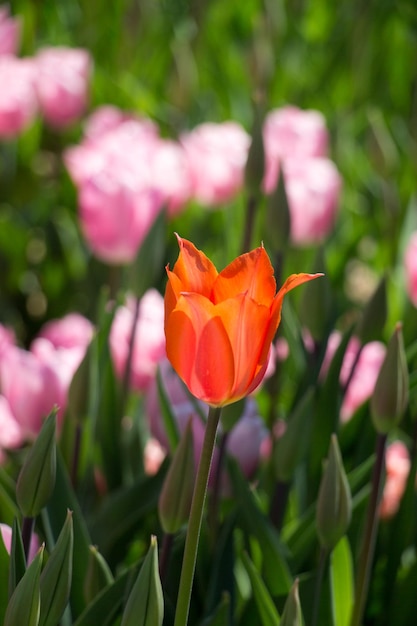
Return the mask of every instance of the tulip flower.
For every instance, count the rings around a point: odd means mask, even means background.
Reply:
[[[240,256],[219,273],[212,262],[190,242],[177,236],[180,249],[179,257],[172,271],[167,266],[168,282],[165,295],[165,330],[167,355],[172,365],[194,396],[214,407],[219,407],[232,403],[249,394],[259,385],[266,371],[270,347],[280,321],[283,299],[286,293],[295,287],[321,274],[292,274],[277,293],[273,267],[263,246]]]

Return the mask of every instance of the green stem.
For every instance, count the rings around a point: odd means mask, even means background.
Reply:
[[[368,591],[370,575],[374,552],[378,525],[378,507],[384,467],[385,447],[387,438],[387,434],[378,434],[376,446],[376,458],[372,478],[372,486],[362,547],[359,559],[355,592],[355,600],[351,622],[351,626],[361,626]]]
[[[323,546],[320,551],[319,563],[318,567],[317,574],[313,607],[312,626],[316,626],[318,622],[319,611],[320,605],[320,601],[322,588],[325,569],[328,555],[328,551]]]
[[[207,422],[201,455],[195,483],[185,545],[177,602],[174,626],[186,626],[187,624],[197,553],[204,506],[210,469],[216,437],[217,429],[220,417],[221,408],[214,408],[210,407]]]

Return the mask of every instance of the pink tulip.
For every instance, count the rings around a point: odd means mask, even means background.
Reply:
[[[404,266],[406,285],[407,292],[410,299],[414,306],[417,307],[417,231],[414,231],[409,240],[405,251],[404,262]]]
[[[50,413],[54,406],[61,404],[63,395],[60,381],[57,373],[50,365],[43,362],[33,353],[14,346],[9,348],[4,356],[0,361],[0,376],[2,393],[7,400],[12,414],[22,430],[24,436],[32,437],[38,433],[45,417]]]
[[[45,119],[52,125],[58,127],[64,127],[79,119],[87,106],[89,82],[92,70],[92,61],[88,52],[82,49],[59,47],[52,47],[41,50],[36,57],[36,62],[38,70],[36,83],[40,107]]]
[[[166,456],[166,451],[161,445],[157,439],[152,437],[148,439],[145,445],[144,454],[144,467],[145,473],[149,476],[155,475],[158,471],[160,467]]]
[[[387,519],[393,517],[399,508],[400,502],[404,492],[411,464],[409,453],[407,448],[404,443],[398,440],[394,442],[387,447],[385,455],[386,471],[386,478],[379,510],[380,518]]]
[[[179,144],[173,141],[167,140],[161,140],[156,144],[154,157],[152,162],[153,174],[153,180],[157,188],[162,194],[164,203],[167,207],[169,216],[178,215],[191,195],[192,189],[190,165],[183,147]]]
[[[0,395],[0,464],[4,462],[5,460],[4,450],[17,448],[21,446],[24,440],[24,438],[21,427],[14,417],[10,408],[10,406],[7,400],[4,396]]]
[[[9,347],[15,345],[15,336],[13,330],[10,329],[0,324],[0,359],[7,349]]]
[[[0,6],[0,56],[5,55],[16,55],[20,41],[20,34],[21,26],[19,18],[14,18],[10,17],[9,7],[5,5]]]
[[[268,114],[265,119],[263,131],[264,146],[266,163],[266,171],[264,185],[267,193],[271,193],[277,185],[280,163],[288,158],[304,159],[310,157],[323,157],[327,155],[328,143],[328,134],[325,120],[322,114],[317,111],[311,110],[304,111],[294,106],[286,106],[279,109],[275,109]]]
[[[94,327],[88,319],[77,313],[70,313],[60,319],[49,321],[43,326],[38,336],[48,340],[55,348],[81,348],[85,350],[92,339]]]
[[[35,68],[31,61],[10,56],[0,56],[0,85],[3,86],[7,85],[7,89],[1,86],[0,97],[0,138],[10,139],[15,137],[22,133],[32,122],[37,112],[37,100],[35,88]]]
[[[191,174],[192,196],[201,204],[207,206],[217,205],[231,200],[242,188],[244,180],[244,171],[250,143],[250,137],[242,127],[234,121],[219,123],[204,123],[181,137],[181,142],[187,155]]]
[[[130,376],[130,382],[133,389],[139,391],[143,391],[147,389],[155,376],[158,362],[165,356],[164,311],[163,297],[154,289],[149,289],[140,301],[135,333]],[[136,302],[132,296],[127,298],[125,306],[119,307],[116,312],[111,329],[109,338],[110,348],[116,372],[119,378],[123,378],[127,362],[131,337],[135,314]]]
[[[89,135],[82,144],[66,151],[65,158],[66,165],[79,191],[79,214],[82,231],[90,247],[96,256],[106,262],[118,264],[129,263],[134,259],[143,240],[161,209],[165,199],[164,192],[158,188],[158,184],[153,175],[153,163],[156,147],[159,141],[154,124],[148,121],[125,116],[116,110],[101,109],[89,122],[87,127]]]
[[[265,442],[270,438],[264,422],[259,415],[256,403],[253,399],[249,398],[246,402],[244,412],[231,431],[227,441],[227,453],[234,457],[238,462],[245,476],[249,478],[253,476],[260,462]]]
[[[0,535],[7,551],[10,555],[11,550],[12,540],[12,528],[6,524],[0,522]],[[38,537],[36,534],[32,534],[29,549],[28,560],[28,564],[30,564],[38,551],[40,546]]]
[[[362,350],[342,403],[340,414],[342,422],[347,422],[361,405],[370,398],[373,392],[380,369],[386,353],[386,346],[377,340],[364,345]],[[360,347],[359,341],[356,337],[352,337],[346,349],[340,374],[340,381],[342,385],[346,384]],[[339,344],[341,339],[341,334],[336,331],[330,335],[320,375],[323,377],[326,373]]]
[[[330,160],[323,158],[288,158],[283,164],[283,169],[290,213],[291,225],[291,240],[296,245],[308,245],[320,243],[330,234],[334,227],[336,219],[341,188],[341,178],[335,166]]]

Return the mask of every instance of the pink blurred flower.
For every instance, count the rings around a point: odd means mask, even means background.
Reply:
[[[12,414],[22,430],[23,435],[29,437],[35,436],[39,431],[44,419],[50,412],[54,406],[61,404],[63,395],[62,388],[58,374],[50,365],[43,362],[32,352],[14,346],[9,348],[4,356],[0,361],[0,377],[2,393],[7,400]]]
[[[12,528],[6,524],[0,522],[0,535],[7,551],[10,554],[12,542]],[[36,534],[32,534],[29,549],[28,560],[28,564],[30,564],[38,551],[40,546],[38,537]]]
[[[21,26],[19,18],[14,18],[10,17],[10,11],[8,5],[0,6],[0,55],[16,55],[20,41],[20,34]]]
[[[9,449],[13,449],[22,445],[24,439],[21,427],[14,417],[10,408],[10,406],[7,400],[4,396],[0,395],[0,464],[4,462],[5,458],[3,451]]]
[[[0,138],[12,138],[17,136],[25,130],[32,122],[37,112],[37,100],[35,88],[35,69],[33,64],[30,60],[20,59],[10,56],[0,56],[0,85],[7,85],[7,89],[2,88],[0,98]]]
[[[158,471],[162,463],[166,456],[166,451],[161,445],[157,439],[152,437],[145,443],[144,456],[144,469],[146,474],[150,476],[155,475]]]
[[[417,231],[412,233],[406,248],[404,259],[404,265],[407,293],[413,305],[417,307]]]
[[[64,127],[79,119],[87,106],[89,82],[92,70],[92,61],[88,52],[82,49],[59,47],[52,47],[41,50],[36,56],[37,72],[36,86],[41,110],[47,122],[56,127]]]
[[[56,348],[81,348],[85,350],[92,339],[94,328],[92,323],[85,317],[77,313],[70,313],[60,319],[52,320],[46,323],[42,328],[38,336],[48,340]]]
[[[155,152],[152,164],[153,172],[153,179],[156,186],[163,196],[164,202],[167,206],[169,215],[172,216],[179,213],[191,196],[192,189],[190,165],[183,147],[175,141],[162,139],[155,145]]]
[[[15,336],[13,330],[10,329],[0,324],[0,360],[2,355],[6,351],[8,347],[15,345]]]
[[[130,380],[132,388],[138,391],[146,390],[154,378],[156,373],[157,364],[165,355],[164,314],[164,305],[162,296],[154,289],[149,289],[140,300],[135,335],[132,358]],[[115,315],[109,337],[110,348],[116,373],[120,379],[124,376],[129,350],[129,346],[134,319],[136,303],[134,297],[128,296],[125,306],[118,307]]]
[[[395,515],[399,507],[401,499],[405,490],[407,480],[411,464],[409,453],[407,448],[404,443],[398,440],[392,443],[387,447],[385,455],[386,471],[386,478],[379,510],[380,518],[387,519]]]
[[[386,353],[386,348],[384,344],[378,341],[374,341],[364,345],[355,368],[353,376],[349,384],[342,403],[340,415],[342,422],[348,421],[359,407],[372,395],[379,372]],[[357,355],[360,348],[360,342],[356,337],[352,337],[348,344],[344,357],[340,375],[340,381],[343,386],[348,380],[351,370]],[[327,373],[328,368],[333,357],[341,340],[341,334],[336,331],[330,335],[320,375],[323,376]]]
[[[81,226],[85,237],[94,254],[104,261],[111,263],[129,263],[134,259],[143,240],[166,199],[166,193],[159,187],[153,171],[153,163],[157,146],[160,142],[154,124],[148,120],[141,120],[106,107],[95,114],[89,121],[87,127],[88,136],[83,143],[67,150],[64,157],[66,165],[78,189],[79,195],[79,214]]]
[[[333,230],[336,218],[341,187],[341,178],[335,166],[330,160],[323,158],[306,158],[302,159],[290,158],[283,163],[283,167],[291,221],[291,240],[296,245],[307,245],[319,243]]]
[[[291,157],[302,159],[309,157],[323,157],[327,155],[328,143],[328,134],[324,117],[320,112],[312,110],[302,110],[294,106],[285,106],[281,108],[272,110],[265,118],[263,133],[266,167],[264,185],[267,193],[271,193],[276,186],[278,179],[280,162]]]
[[[230,432],[226,445],[227,453],[234,457],[238,462],[244,474],[247,478],[251,478],[259,465],[261,458],[263,458],[262,451],[266,441],[270,438],[264,422],[259,415],[256,403],[252,398],[248,398],[245,403],[244,411],[242,415]]]
[[[250,144],[250,137],[240,125],[232,121],[220,123],[203,123],[190,132],[181,136],[181,142],[187,155],[191,173],[192,195],[202,205],[211,206],[229,201],[241,190],[244,180],[244,170]]]

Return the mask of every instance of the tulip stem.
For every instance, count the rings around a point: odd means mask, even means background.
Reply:
[[[220,417],[221,409],[210,407],[208,415],[201,455],[195,483],[188,526],[183,559],[177,602],[174,626],[187,626],[188,617],[196,560],[202,519],[209,475],[216,438],[217,429]]]
[[[246,209],[246,215],[244,233],[242,244],[242,255],[250,250],[253,232],[257,202],[255,196],[252,194],[250,194],[248,200]]]
[[[384,466],[385,449],[387,438],[387,434],[378,434],[376,446],[376,459],[373,471],[371,492],[367,515],[365,530],[359,560],[357,572],[355,592],[355,601],[352,614],[351,626],[361,626],[369,586],[369,582],[378,526],[378,509]]]
[[[317,573],[313,606],[312,623],[311,621],[312,626],[317,626],[318,621],[321,593],[326,565],[328,555],[328,551],[326,548],[322,547],[320,551],[319,563]]]

